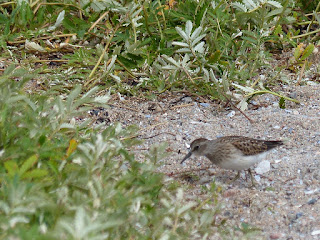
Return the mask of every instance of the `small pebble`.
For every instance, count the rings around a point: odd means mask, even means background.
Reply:
[[[295,99],[297,98],[297,93],[295,92],[293,92],[289,94],[289,97]]]
[[[237,191],[233,189],[229,189],[231,190],[228,190],[223,193],[223,197],[226,198],[232,197],[236,195],[237,193]]]
[[[280,129],[280,126],[277,125],[272,128],[276,129]]]
[[[232,217],[232,213],[230,211],[226,211],[224,214],[224,216],[228,217]]]
[[[192,98],[190,97],[187,97],[183,98],[183,101],[187,103],[191,103],[192,102]]]
[[[259,175],[255,175],[254,177],[257,182],[260,182],[261,181],[261,177]]]
[[[300,218],[300,217],[304,215],[302,214],[304,213],[300,212],[296,214],[296,219]]]
[[[320,234],[320,230],[316,230],[311,233],[312,236],[319,235]]]
[[[213,179],[210,177],[203,177],[199,180],[199,184],[202,184],[200,185],[207,183],[211,181]]]
[[[199,104],[203,107],[209,107],[211,105],[208,103],[201,103]]]
[[[310,199],[308,202],[309,205],[312,205],[316,203],[317,201],[317,199]]]
[[[306,190],[305,193],[307,195],[309,195],[314,193],[318,190],[316,189],[312,190]]]
[[[180,142],[181,140],[182,142],[182,137],[180,135],[176,135],[176,140]]]
[[[262,174],[266,173],[270,171],[270,162],[266,160],[262,161],[261,161],[255,169],[256,173],[258,174]]]
[[[231,111],[227,116],[231,118],[235,116],[235,111]]]
[[[277,233],[273,233],[271,234],[270,235],[270,239],[278,239],[282,237],[282,234]]]
[[[294,222],[292,221],[296,220],[296,214],[292,211],[291,211],[287,214],[287,218],[291,221],[289,222]]]

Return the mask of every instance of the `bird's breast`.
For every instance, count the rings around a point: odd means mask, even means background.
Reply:
[[[213,164],[215,164],[222,168],[227,169],[241,171],[239,170],[244,170],[248,169],[252,166],[261,161],[262,161],[266,154],[267,153],[264,153],[255,155],[248,156],[235,154],[223,157],[217,158],[212,158],[212,160],[209,158]]]

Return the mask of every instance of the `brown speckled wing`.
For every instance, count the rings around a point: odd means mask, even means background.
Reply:
[[[283,142],[281,141],[269,141],[254,139],[246,137],[236,136],[228,136],[230,137],[225,137],[221,138],[222,143],[223,142],[230,143],[242,152],[243,154],[248,156],[253,155],[259,154],[272,149],[283,144]]]

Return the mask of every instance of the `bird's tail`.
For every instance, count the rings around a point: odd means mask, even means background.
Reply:
[[[284,142],[282,141],[265,141],[265,143],[267,146],[267,150],[270,150],[278,146],[280,146],[284,144]]]

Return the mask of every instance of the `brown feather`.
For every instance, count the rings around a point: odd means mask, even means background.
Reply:
[[[249,156],[250,155],[254,155],[259,154],[272,149],[278,146],[283,145],[283,141],[269,141],[250,138],[246,137],[238,136],[229,136],[225,137],[222,137],[217,140],[222,142],[229,143],[230,143],[238,149],[245,155]]]

